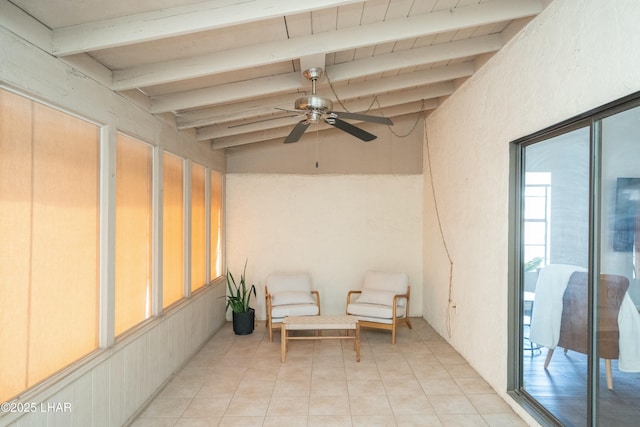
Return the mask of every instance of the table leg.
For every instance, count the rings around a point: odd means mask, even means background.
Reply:
[[[356,353],[356,361],[360,363],[360,326],[357,322],[355,332],[354,342]]]
[[[285,362],[286,361],[287,341],[287,330],[284,323],[282,323],[281,326],[281,362]]]

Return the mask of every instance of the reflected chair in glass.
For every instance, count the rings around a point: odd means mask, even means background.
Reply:
[[[619,339],[618,316],[621,304],[629,285],[629,281],[625,276],[602,274],[599,281],[597,314],[598,322],[598,358],[604,358],[605,364],[607,385],[608,389],[613,390],[611,360],[619,359]],[[589,351],[588,334],[588,276],[586,272],[576,272],[571,275],[563,296],[563,306],[558,346],[564,349],[565,354],[569,349],[586,355]],[[544,366],[547,369],[553,354],[553,349],[549,349]]]

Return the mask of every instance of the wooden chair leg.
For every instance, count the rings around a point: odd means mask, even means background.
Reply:
[[[611,359],[606,359],[604,360],[605,364],[606,374],[607,386],[609,390],[613,390],[612,371]]]
[[[410,320],[409,317],[406,317],[406,323],[409,329],[412,329],[412,325]]]
[[[269,335],[269,341],[272,342],[273,335],[271,319],[268,316],[267,321],[267,327]]]
[[[545,362],[544,367],[544,369],[548,369],[547,368],[549,364],[554,351],[554,349],[549,348],[548,351]]]
[[[396,326],[395,321],[392,326],[392,344],[395,345],[396,343]]]

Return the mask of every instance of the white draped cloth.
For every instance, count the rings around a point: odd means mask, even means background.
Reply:
[[[540,270],[536,286],[534,303],[530,329],[530,340],[539,345],[553,349],[557,346],[559,338],[563,305],[563,295],[569,280],[574,271],[588,271],[578,266],[559,264],[551,264]],[[640,314],[627,292],[624,297],[619,311],[618,324],[620,334],[619,343],[619,350],[618,369],[623,372],[640,372]]]

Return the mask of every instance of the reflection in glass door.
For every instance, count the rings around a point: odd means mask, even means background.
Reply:
[[[538,415],[564,426],[637,426],[640,419],[640,110],[638,99],[596,111],[567,126],[520,142],[519,197],[519,281],[518,390],[520,396],[534,404]]]
[[[598,410],[598,425],[638,425],[640,417],[640,317],[637,310],[640,305],[640,106],[605,118],[601,123],[601,187],[600,242],[600,286],[597,298],[598,354],[606,374],[605,381],[600,381],[597,394]]]
[[[590,133],[588,127],[583,127],[528,146],[524,150],[524,175],[522,228],[524,284],[522,288],[523,308],[523,348],[522,355],[523,377],[523,389],[541,404],[565,425],[586,426],[587,402],[587,382],[588,372],[585,354],[570,352],[567,356],[560,350],[554,351],[559,344],[564,290],[575,271],[586,271],[588,265],[589,207],[589,152]],[[586,304],[587,298],[578,301]],[[586,322],[584,326],[586,339]]]

